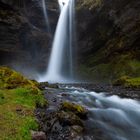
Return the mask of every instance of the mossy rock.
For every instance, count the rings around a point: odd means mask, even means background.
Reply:
[[[140,77],[132,78],[127,76],[123,76],[113,82],[113,85],[116,86],[123,86],[127,88],[140,88]]]
[[[39,89],[45,89],[46,87],[50,88],[54,88],[58,89],[59,88],[58,84],[51,84],[47,82],[40,82],[39,85]]]
[[[78,116],[71,112],[60,111],[57,115],[58,117],[59,122],[60,120],[61,125],[66,126],[76,125],[83,126],[83,125],[82,121]]]
[[[39,89],[37,88],[36,83],[30,80],[29,80],[23,76],[19,73],[15,71],[10,69],[11,68],[4,67],[0,67],[0,89],[13,89],[21,87],[25,87],[27,88],[27,87],[32,89],[33,90],[37,93]]]
[[[88,113],[86,109],[80,105],[73,103],[67,102],[63,102],[61,106],[61,110],[68,112],[72,112],[78,116],[83,119],[86,119],[87,117],[87,113]]]

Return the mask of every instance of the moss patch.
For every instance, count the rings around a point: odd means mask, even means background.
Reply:
[[[111,82],[118,78],[123,76],[126,75],[132,77],[140,77],[140,61],[137,59],[133,58],[133,55],[130,53],[126,54],[119,55],[117,54],[112,57],[112,59],[106,62],[102,63],[97,62],[99,58],[99,56],[91,56],[87,61],[86,65],[80,65],[79,68],[79,72],[83,78],[84,77],[87,78],[91,80],[102,82]]]
[[[38,92],[38,89],[35,82],[30,80],[29,80],[23,76],[19,73],[6,67],[0,67],[0,89],[13,89],[19,87],[26,87],[31,88],[35,90],[36,89],[37,91],[35,92]]]
[[[31,140],[31,137],[30,130],[36,130],[38,129],[38,125],[35,118],[34,113],[34,111],[36,107],[36,105],[43,106],[47,103],[46,102],[41,92],[38,88],[35,83],[22,76],[22,75],[8,68],[4,67],[0,67],[0,131],[1,129],[0,134],[2,140]]]
[[[140,77],[135,78],[131,78],[127,76],[124,76],[114,81],[113,85],[116,86],[123,86],[127,88],[140,88]]]
[[[86,118],[87,116],[87,110],[83,107],[80,105],[68,102],[63,102],[61,106],[61,110],[68,112],[71,112],[77,115],[81,118]]]

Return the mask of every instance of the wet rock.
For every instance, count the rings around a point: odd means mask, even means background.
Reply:
[[[44,89],[47,87],[48,87],[49,83],[47,82],[40,82],[39,84],[39,88],[43,90]]]
[[[50,88],[54,88],[58,89],[59,88],[58,84],[49,84],[48,88],[49,87]]]
[[[82,119],[87,119],[87,115],[88,113],[86,109],[80,105],[73,103],[67,102],[63,102],[60,108],[60,109],[65,111],[68,112],[72,112],[78,116]]]
[[[42,82],[40,83],[39,84],[39,88],[43,90],[44,89],[48,87],[49,88],[54,88],[58,89],[59,88],[58,84],[51,84],[47,82]]]
[[[44,132],[40,131],[31,131],[32,139],[33,140],[47,140],[46,134]]]
[[[64,97],[70,96],[66,93],[64,93],[62,94],[60,95]]]
[[[52,101],[54,102],[57,102],[57,99],[55,98],[54,97]]]
[[[72,130],[78,133],[82,133],[84,131],[83,127],[76,125],[75,125],[70,128],[74,129]]]
[[[71,139],[78,139],[82,138],[81,135],[82,134],[84,130],[83,127],[76,125],[75,125],[71,127],[70,131],[70,135]]]
[[[83,126],[82,120],[77,116],[73,113],[71,112],[66,112],[62,111],[58,113],[58,120],[59,120],[61,125],[64,126],[78,125]]]

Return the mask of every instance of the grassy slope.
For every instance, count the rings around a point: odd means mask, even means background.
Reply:
[[[28,80],[18,73],[7,68],[0,67],[0,72],[0,99],[0,140],[29,140],[31,139],[31,135],[30,130],[37,130],[38,126],[38,125],[34,116],[34,110],[36,106],[37,103],[41,105],[45,105],[45,101],[43,96],[39,90],[33,82]],[[12,80],[13,84],[12,88],[12,83],[7,79],[14,79]],[[9,73],[11,73],[9,77],[7,77],[7,73],[9,76]],[[12,78],[12,76],[13,75],[16,77]],[[20,80],[20,81],[17,80],[21,79]]]

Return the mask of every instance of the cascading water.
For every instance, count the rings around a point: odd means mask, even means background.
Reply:
[[[74,22],[73,24],[74,12],[74,0],[60,0],[58,1],[60,8],[60,15],[56,29],[52,49],[48,66],[47,73],[39,81],[60,82],[65,82],[69,81],[67,80],[68,76],[69,78],[72,77],[73,70],[72,67],[73,66],[72,59],[72,49],[73,35],[72,37]],[[68,67],[68,71],[69,71],[65,77],[64,74],[65,69],[64,65],[64,61],[66,61],[67,59],[68,65],[65,66]],[[67,50],[68,54],[66,57],[65,54],[65,50]]]
[[[74,26],[75,28],[74,23],[75,16],[74,18],[75,14],[75,10],[74,7],[75,9],[75,4],[74,0],[72,0],[70,1],[69,16],[69,24],[70,22],[69,27],[69,49],[70,49],[69,53],[70,55],[69,59],[70,69],[70,75],[73,79],[73,51],[72,50],[74,49],[72,49],[74,45],[75,33]]]
[[[85,123],[86,132],[83,134],[83,138],[80,139],[89,140],[140,140],[140,101],[132,99],[124,98],[120,98],[119,96],[115,95],[109,95],[109,93],[97,93],[93,91],[90,91],[86,89],[80,87],[76,87],[68,85],[61,85],[60,84],[59,89],[46,89],[50,92],[54,93],[56,98],[61,101],[65,100],[69,102],[73,102],[77,104],[79,104],[83,106],[89,111],[88,116],[88,118]],[[99,131],[100,129],[102,133],[98,133]],[[65,94],[65,97],[62,95]]]
[[[46,5],[45,0],[40,1],[42,2],[42,4],[43,12],[46,24],[47,28],[47,30],[50,34],[51,33],[49,21],[48,16],[46,9]]]

